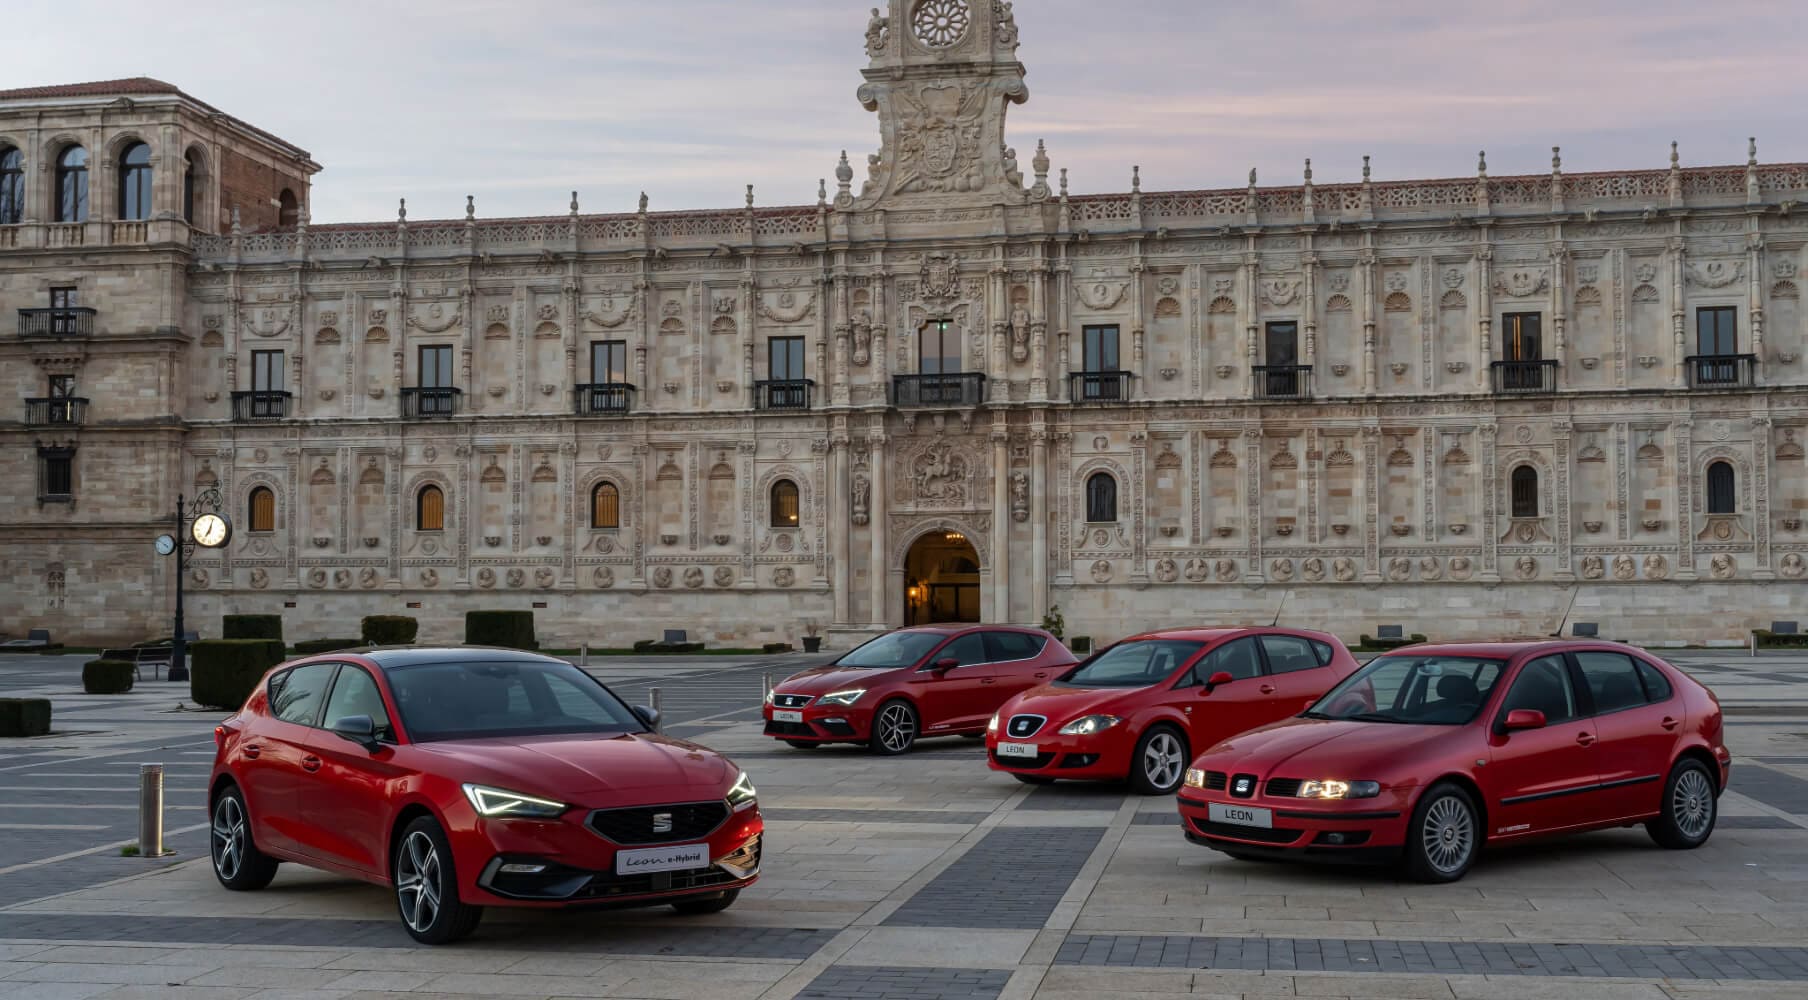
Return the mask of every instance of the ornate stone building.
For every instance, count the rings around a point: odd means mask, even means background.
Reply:
[[[0,344],[0,374],[19,400],[1,428],[4,627],[49,626],[62,638],[123,638],[165,629],[174,581],[149,544],[181,494],[219,486],[238,530],[228,549],[199,555],[186,582],[200,623],[223,611],[283,611],[292,637],[344,633],[359,613],[417,613],[431,636],[453,636],[464,609],[537,607],[543,640],[621,644],[671,626],[735,641],[797,636],[806,621],[849,633],[948,616],[1032,622],[1058,603],[1072,633],[1109,638],[1143,626],[1272,617],[1354,633],[1388,621],[1441,637],[1552,630],[1568,606],[1608,634],[1646,640],[1730,638],[1799,607],[1808,548],[1808,390],[1797,274],[1808,237],[1808,165],[1743,165],[1583,174],[1550,174],[1399,182],[1282,185],[1170,192],[1072,195],[1041,144],[1021,157],[1005,132],[1006,110],[1028,98],[1011,4],[893,0],[867,24],[861,101],[880,121],[878,151],[836,164],[815,205],[707,211],[613,214],[482,220],[309,225],[309,155],[153,80],[0,93],[0,305],[19,314],[19,335]]]

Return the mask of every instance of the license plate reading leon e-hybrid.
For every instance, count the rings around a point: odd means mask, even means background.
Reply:
[[[630,875],[664,871],[689,870],[709,867],[708,844],[692,844],[668,847],[623,850],[616,853],[616,875]]]
[[[803,722],[803,713],[799,711],[773,710],[773,720],[777,722],[792,723],[799,723]]]
[[[1038,744],[1009,742],[999,742],[996,749],[998,757],[1035,758],[1040,754]]]
[[[1214,802],[1208,804],[1208,815],[1211,822],[1269,829],[1273,826],[1272,811],[1268,809],[1236,805],[1230,805]]]

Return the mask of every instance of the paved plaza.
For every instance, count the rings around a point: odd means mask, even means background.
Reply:
[[[52,736],[0,743],[0,998],[122,998],[635,997],[643,998],[1036,997],[1762,998],[1808,996],[1808,655],[1678,651],[1669,658],[1713,687],[1726,707],[1735,766],[1716,835],[1697,852],[1659,851],[1640,828],[1603,832],[1550,844],[1488,853],[1459,884],[1413,885],[1384,872],[1239,862],[1183,841],[1171,799],[1134,797],[1119,787],[1072,785],[1031,788],[988,770],[975,740],[931,740],[906,757],[877,759],[847,747],[798,752],[759,735],[760,684],[827,657],[607,658],[589,668],[633,702],[660,687],[667,731],[728,753],[756,779],[768,828],[763,879],[730,910],[711,917],[678,917],[668,909],[592,913],[492,911],[467,943],[434,949],[411,943],[385,890],[285,864],[268,890],[234,895],[218,887],[206,859],[204,789],[218,713],[183,711],[186,686],[146,680],[125,696],[80,694],[80,657],[0,656],[0,693],[50,695],[56,704]],[[168,858],[122,858],[120,848],[135,841],[137,765],[165,764]]]

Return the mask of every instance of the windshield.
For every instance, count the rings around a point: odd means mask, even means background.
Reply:
[[[1386,723],[1403,723],[1437,725],[1463,725],[1474,719],[1504,667],[1503,661],[1468,657],[1394,655],[1379,657],[1329,691],[1305,713],[1307,717]]]
[[[1064,679],[1064,683],[1080,686],[1101,687],[1138,687],[1160,683],[1193,657],[1203,646],[1203,642],[1171,640],[1143,640],[1118,643],[1084,664]]]
[[[455,661],[394,667],[386,673],[408,736],[416,742],[508,736],[563,734],[614,734],[643,731],[647,728],[628,706],[589,675],[567,663]]]
[[[836,666],[872,668],[900,668],[912,666],[948,636],[940,632],[913,632],[901,631],[880,636],[858,647],[835,662]]]

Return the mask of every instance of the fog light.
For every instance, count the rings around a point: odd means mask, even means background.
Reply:
[[[818,721],[824,724],[846,725],[846,720],[842,718],[826,718]]]
[[[536,874],[545,871],[547,866],[543,864],[509,863],[501,866],[498,870],[500,874]]]

